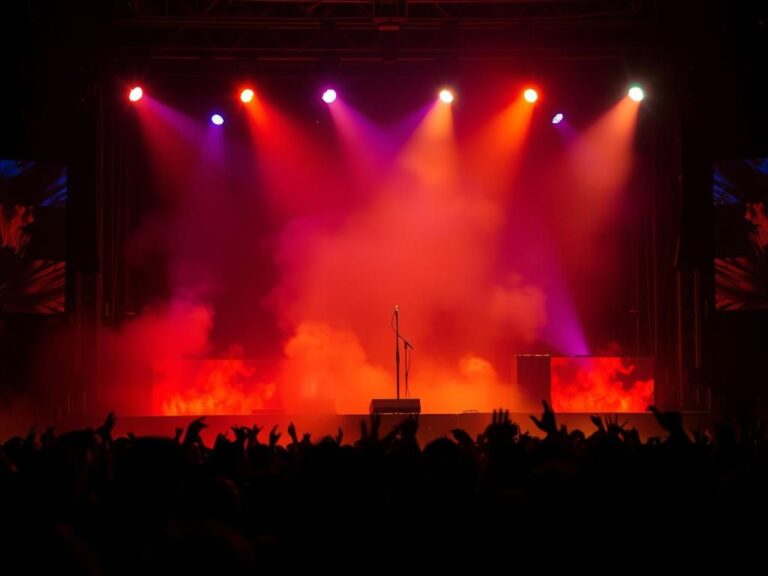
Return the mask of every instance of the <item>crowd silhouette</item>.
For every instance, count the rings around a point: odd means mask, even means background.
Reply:
[[[541,417],[533,418],[543,437],[525,434],[504,409],[496,412],[484,432],[473,438],[461,428],[420,447],[417,418],[407,418],[391,430],[383,431],[377,414],[362,422],[359,440],[345,444],[343,431],[316,441],[289,424],[285,438],[279,428],[234,427],[208,447],[203,441],[204,417],[193,421],[172,438],[128,436],[113,438],[116,417],[111,413],[100,428],[57,433],[52,429],[8,439],[0,450],[0,515],[3,574],[271,574],[303,570],[345,572],[408,570],[542,570],[556,566],[625,569],[648,563],[649,568],[711,567],[716,558],[732,565],[762,551],[768,507],[768,447],[762,427],[742,428],[722,423],[710,431],[686,431],[680,413],[653,410],[666,435],[642,440],[638,432],[616,418],[594,416],[592,433],[562,427],[546,402]]]

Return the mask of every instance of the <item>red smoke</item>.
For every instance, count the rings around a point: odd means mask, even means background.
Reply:
[[[103,351],[102,373],[95,376],[102,381],[105,394],[104,402],[108,408],[117,410],[122,414],[144,415],[157,413],[152,410],[153,406],[164,402],[153,399],[154,369],[174,366],[180,369],[186,360],[204,357],[210,352],[209,335],[213,320],[213,312],[211,308],[192,301],[179,300],[166,304],[160,304],[145,309],[139,317],[127,322],[118,331],[104,331],[102,335]],[[180,374],[176,379],[179,388],[187,387],[187,383]]]
[[[502,336],[509,341],[527,343],[536,339],[546,321],[546,297],[538,286],[511,269],[497,269],[496,254],[504,220],[503,206],[473,187],[464,187],[456,159],[458,151],[451,127],[451,108],[436,103],[401,149],[398,159],[383,172],[369,175],[366,200],[348,209],[293,219],[283,230],[276,259],[282,275],[270,299],[286,326],[297,327],[319,323],[346,332],[351,357],[364,349],[369,359],[358,371],[347,370],[336,386],[362,399],[357,405],[366,406],[371,396],[370,367],[389,375],[390,391],[384,397],[394,396],[394,342],[390,324],[394,304],[400,305],[403,332],[415,345],[411,393],[422,398],[426,410],[490,409],[498,405],[484,399],[511,401],[507,386],[495,393],[491,391],[509,376],[493,368],[494,345]],[[322,370],[326,359],[289,357],[288,361]],[[463,357],[477,358],[488,370],[473,372],[460,368]],[[377,142],[368,142],[368,154],[374,154]],[[355,144],[359,144],[360,134],[355,134]]]

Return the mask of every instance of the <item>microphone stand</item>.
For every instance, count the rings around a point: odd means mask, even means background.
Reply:
[[[408,380],[409,364],[408,347],[413,351],[413,346],[403,337],[399,334],[399,306],[395,305],[394,313],[395,325],[396,347],[396,352],[395,356],[396,362],[396,397],[398,401],[400,398],[400,342],[402,340],[406,357],[405,376],[405,389],[407,395],[408,387]]]
[[[400,398],[400,350],[399,343],[400,339],[399,330],[399,309],[398,305],[395,305],[395,324],[396,346],[396,397],[398,401]]]
[[[412,347],[407,340],[403,338],[403,342],[405,359],[404,373],[405,387],[405,392],[406,398],[409,394],[408,379],[409,375],[410,365],[410,361],[409,346],[412,350]]]

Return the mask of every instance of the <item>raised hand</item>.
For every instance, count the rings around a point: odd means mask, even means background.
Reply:
[[[605,426],[601,417],[596,415],[591,415],[590,418],[591,422],[597,427],[599,432],[603,433],[607,432]]]
[[[623,423],[619,424],[619,416],[615,414],[612,420],[610,416],[606,416],[606,422],[608,426],[608,433],[615,435],[620,435],[620,434],[628,423],[627,419]]]
[[[691,441],[684,429],[682,415],[679,411],[659,411],[657,407],[652,405],[647,408],[654,414],[658,422],[669,434],[670,439],[683,439],[689,441]]]
[[[258,426],[254,424],[251,429],[247,429],[247,435],[249,444],[254,445],[260,444],[258,438],[259,434],[263,428]]]
[[[633,427],[630,429],[622,428],[620,435],[625,443],[629,445],[636,446],[641,445],[641,440],[640,435],[637,429]]]
[[[452,435],[458,444],[464,447],[469,448],[474,448],[475,444],[473,440],[465,430],[458,428],[450,430]]]
[[[293,444],[298,444],[299,442],[295,426],[293,422],[290,422],[287,429],[288,433],[291,438]]]
[[[542,400],[542,404],[544,409],[541,420],[532,415],[530,418],[539,429],[550,435],[556,435],[558,431],[555,414],[546,400]]]
[[[369,431],[367,424],[365,420],[360,420],[360,444],[374,443],[378,442],[378,437],[381,420],[381,415],[374,413],[369,416],[371,426]]]
[[[207,427],[207,424],[204,422],[205,416],[201,416],[193,421],[188,425],[184,441],[185,446],[195,443],[203,443],[200,435],[201,431]]]
[[[486,429],[479,444],[487,442],[493,445],[500,445],[510,443],[515,441],[519,434],[519,427],[510,420],[509,414],[509,410],[500,409],[493,411],[492,418],[492,422]]]
[[[375,413],[370,415],[371,427],[371,431],[370,436],[373,440],[377,440],[379,436],[379,432],[381,424],[381,414]]]
[[[270,448],[274,448],[277,444],[282,434],[276,430],[278,430],[278,426],[277,424],[273,426],[270,432],[269,443]]]
[[[97,429],[97,433],[106,441],[111,441],[112,437],[112,432],[116,424],[116,417],[114,412],[109,412],[105,419],[104,423]]]
[[[335,440],[337,444],[337,445],[341,446],[344,434],[343,431],[342,427],[338,427],[337,436],[336,434]]]
[[[509,416],[509,410],[501,408],[498,411],[493,409],[492,420],[492,425],[507,425],[511,422]]]
[[[414,439],[418,430],[418,415],[413,415],[415,416],[410,416],[403,420],[399,426],[399,430],[403,437],[410,439]]]
[[[244,446],[249,434],[250,430],[249,428],[242,426],[232,426],[231,429],[235,436],[235,443],[242,447]]]

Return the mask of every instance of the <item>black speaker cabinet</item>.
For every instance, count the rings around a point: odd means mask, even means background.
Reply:
[[[377,413],[382,414],[386,413],[393,414],[419,414],[421,408],[419,399],[372,399],[369,408],[371,414]]]
[[[551,370],[550,355],[538,354],[515,355],[513,366],[513,382],[517,382],[517,387],[520,411],[541,412],[542,408],[541,400],[545,400],[551,404]]]

